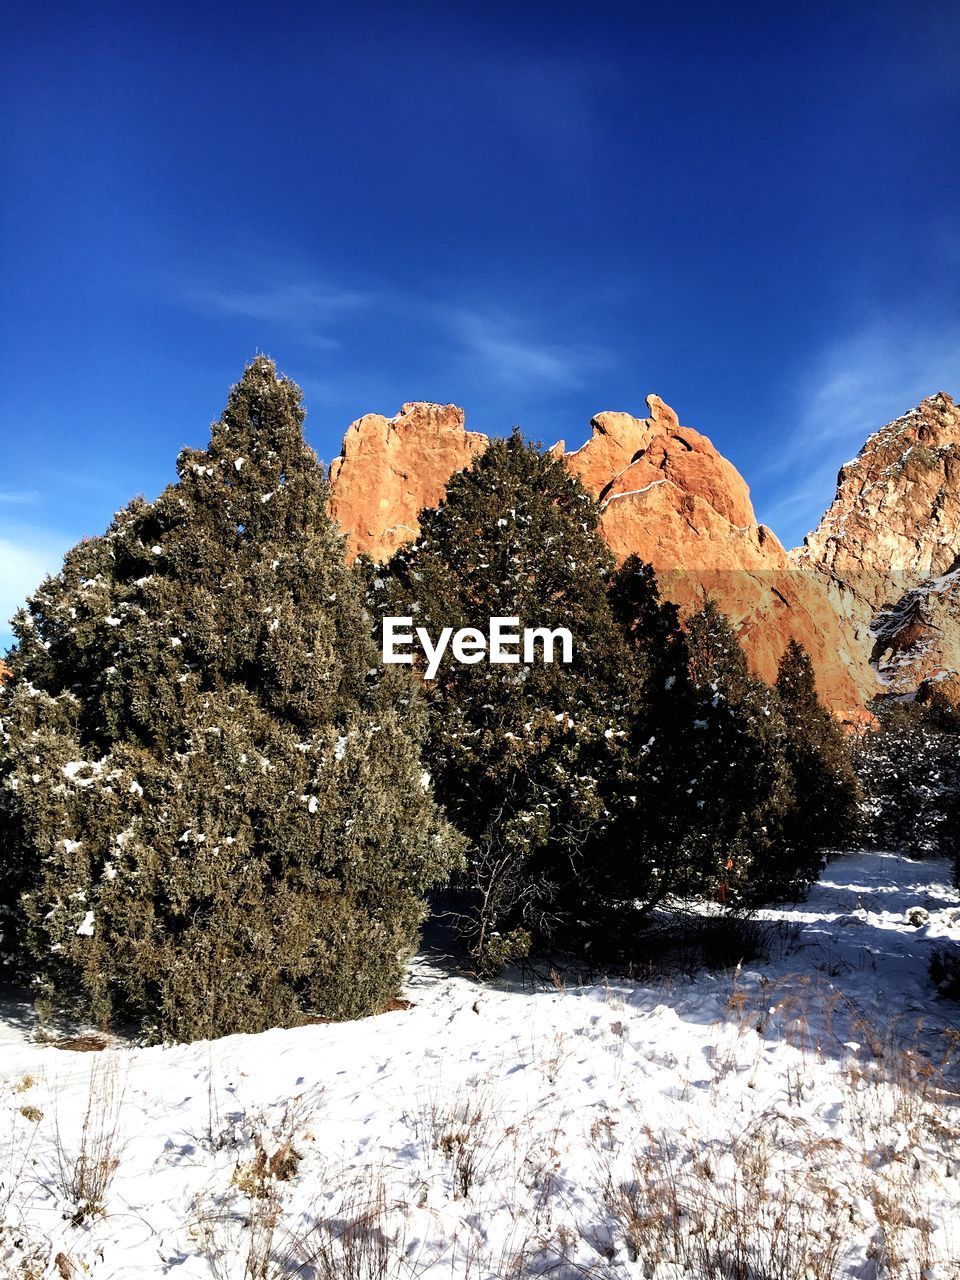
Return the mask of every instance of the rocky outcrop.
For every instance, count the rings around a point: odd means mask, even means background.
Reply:
[[[947,710],[956,715],[960,715],[960,673],[941,671],[921,682],[916,695],[918,702],[924,705],[931,705],[942,710]]]
[[[12,676],[12,671],[1,658],[0,660],[0,685],[1,685]]]
[[[405,404],[392,419],[375,414],[364,415],[347,429],[340,456],[330,467],[330,511],[347,535],[351,554],[365,553],[379,562],[388,559],[400,546],[416,537],[420,510],[440,504],[451,474],[468,466],[474,455],[486,448],[488,437],[465,429],[463,410],[455,406],[417,402]]]
[[[600,502],[602,534],[619,561],[634,552],[655,566],[664,594],[688,611],[697,608],[710,593],[738,627],[753,668],[766,679],[774,679],[778,661],[789,638],[797,638],[812,655],[822,696],[837,714],[852,720],[862,715],[861,685],[871,677],[864,655],[849,646],[839,626],[821,576],[792,563],[774,533],[757,523],[746,482],[704,435],[679,423],[676,413],[657,396],[649,396],[647,419],[624,413],[600,413],[591,421],[592,437],[582,447],[567,454],[561,441],[553,450]],[[370,414],[349,427],[341,456],[331,467],[331,512],[348,534],[351,549],[382,561],[416,535],[418,511],[441,502],[447,480],[486,446],[487,437],[466,431],[461,409],[411,403],[393,420]]]
[[[554,449],[607,510],[617,501],[650,491],[653,486],[665,483],[696,499],[728,525],[743,528],[756,525],[748,487],[733,465],[719,454],[707,437],[688,427],[681,427],[675,412],[656,395],[646,397],[651,416],[643,420],[621,412],[603,412],[591,420],[592,436],[582,447],[566,455],[562,442]]]
[[[798,567],[813,569],[824,581],[844,626],[869,657],[876,679],[866,692],[913,692],[923,681],[960,671],[960,411],[948,394],[940,392],[868,438],[859,455],[840,470],[836,497],[819,526],[793,555]]]
[[[814,574],[795,565],[772,531],[757,522],[745,481],[704,435],[679,423],[676,413],[657,396],[648,396],[649,418],[639,419],[624,413],[600,413],[591,421],[592,435],[584,446],[566,455],[562,442],[555,450],[601,504],[601,532],[619,561],[634,552],[655,567],[664,594],[687,611],[695,610],[711,594],[737,627],[754,670],[768,681],[775,678],[779,659],[789,639],[799,640],[811,655],[822,697],[840,717],[851,720],[862,719],[861,685],[871,677],[863,653],[849,643],[841,629],[824,583]]]

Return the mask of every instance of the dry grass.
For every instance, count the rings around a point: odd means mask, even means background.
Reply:
[[[52,1042],[52,1047],[59,1050],[77,1052],[100,1052],[108,1048],[108,1041],[103,1037],[93,1033],[62,1037]]]
[[[490,1081],[472,1078],[448,1090],[440,1086],[421,1094],[418,1100],[418,1109],[413,1117],[414,1125],[423,1148],[426,1166],[432,1166],[438,1153],[449,1169],[455,1199],[469,1199],[476,1187],[486,1185],[495,1175],[502,1163],[503,1147],[507,1134],[501,1123]]]
[[[5,1280],[43,1280],[49,1274],[50,1250],[47,1245],[28,1238],[21,1232],[11,1232],[5,1228],[0,1228],[0,1276]],[[70,1271],[65,1280],[70,1280],[74,1273]],[[58,1274],[64,1277],[64,1272],[58,1268]]]
[[[830,1280],[849,1274],[889,1280],[960,1277],[960,1253],[940,1220],[960,1167],[960,1036],[935,1037],[922,1024],[872,1021],[820,976],[769,981],[744,971],[717,983],[719,1020],[689,1052],[672,1036],[661,1044],[632,1004],[615,994],[576,1025],[559,1024],[514,1035],[496,1064],[477,1056],[477,1075],[441,1078],[418,1094],[405,1117],[397,1104],[381,1144],[354,1146],[355,1131],[318,1092],[266,1111],[243,1104],[243,1072],[218,1088],[210,1075],[207,1118],[201,1093],[190,1116],[205,1133],[168,1158],[194,1180],[186,1249],[180,1258],[222,1280],[622,1280]],[[118,1119],[122,1094],[108,1054],[93,1060],[88,1098],[67,1128],[42,1117],[27,1077],[7,1086],[12,1151],[55,1137],[56,1173],[41,1183],[22,1151],[19,1178],[1,1177],[7,1221],[36,1226],[22,1206],[51,1204],[50,1182],[68,1207],[61,1252],[14,1248],[11,1233],[0,1231],[0,1280],[86,1275],[88,1241],[119,1219],[112,1183],[121,1154]],[[588,1115],[578,1109],[585,1072],[593,1074]],[[592,1170],[578,1167],[584,1129]],[[106,1228],[92,1221],[111,1209]]]
[[[0,1169],[0,1280],[39,1280],[44,1273],[50,1252],[39,1243],[23,1219],[23,1195],[35,1182],[33,1171],[37,1124],[42,1115],[38,1108],[19,1102],[20,1096],[35,1087],[37,1079],[28,1073],[10,1085],[15,1107],[5,1115],[8,1127],[3,1160]],[[16,1122],[17,1115],[28,1122],[28,1127]]]
[[[840,1205],[825,1200],[803,1170],[778,1164],[774,1176],[774,1151],[765,1124],[758,1123],[720,1152],[704,1146],[693,1137],[669,1139],[648,1129],[643,1143],[632,1152],[628,1177],[618,1176],[608,1149],[601,1148],[603,1204],[629,1259],[650,1277],[667,1267],[706,1280],[834,1280],[845,1252],[843,1215]],[[607,1275],[625,1274],[612,1263]]]
[[[735,980],[728,1006],[735,1034],[720,1037],[712,1062],[715,1077],[702,1103],[715,1115],[729,1114],[729,1139],[706,1141],[702,1134],[657,1133],[645,1126],[641,1143],[619,1139],[630,1118],[594,1120],[591,1131],[604,1207],[620,1247],[645,1276],[681,1274],[716,1280],[830,1280],[863,1254],[863,1233],[870,1235],[866,1263],[876,1280],[907,1280],[960,1273],[957,1241],[942,1232],[935,1211],[937,1182],[954,1177],[960,1164],[960,1095],[957,1090],[960,1036],[944,1034],[935,1054],[923,1025],[873,1022],[835,990],[802,983],[765,984],[750,992]],[[826,1133],[808,1102],[826,1086],[843,1120]],[[793,1052],[772,1080],[763,1050],[771,1040],[782,1040]],[[780,1086],[782,1101],[757,1107],[750,1121],[752,1090]],[[624,1274],[615,1248],[608,1275]],[[742,1074],[747,1093],[729,1081],[733,1073]]]
[[[197,1196],[188,1234],[220,1280],[283,1280],[294,1275],[316,1280],[384,1280],[407,1275],[398,1239],[387,1228],[388,1209],[382,1173],[372,1170],[325,1179],[325,1191],[338,1206],[336,1214],[319,1207],[293,1212],[287,1192],[293,1190],[315,1118],[302,1098],[294,1098],[273,1121],[258,1113],[233,1125],[233,1132],[245,1134],[227,1191]],[[223,1149],[224,1143],[216,1140],[215,1149]]]
[[[326,1210],[290,1216],[285,1210],[281,1189],[275,1182],[268,1184],[261,1194],[246,1197],[241,1208],[217,1206],[209,1196],[196,1202],[190,1233],[218,1280],[286,1280],[294,1275],[312,1280],[413,1280],[414,1273],[404,1256],[401,1235],[388,1229],[389,1210],[381,1171],[370,1170],[350,1176],[338,1194],[339,1208],[333,1216]]]
[[[297,1244],[297,1259],[318,1280],[393,1280],[412,1274],[403,1250],[402,1227],[391,1232],[388,1222],[388,1204],[382,1170],[369,1170],[355,1179],[341,1198],[339,1210],[335,1217],[321,1217]]]
[[[90,1074],[87,1098],[78,1140],[65,1138],[59,1111],[55,1118],[53,1182],[60,1194],[71,1207],[70,1219],[76,1226],[92,1217],[105,1214],[108,1192],[120,1162],[122,1143],[120,1131],[120,1115],[124,1090],[115,1061],[108,1058],[95,1064]]]
[[[247,1160],[238,1160],[231,1180],[244,1194],[252,1198],[267,1199],[277,1183],[291,1181],[296,1175],[303,1156],[299,1148],[307,1140],[309,1113],[302,1097],[295,1097],[285,1106],[277,1119],[271,1122],[262,1115],[257,1116],[250,1126],[253,1152]]]
[[[938,1181],[960,1168],[960,1132],[954,1122],[956,1042],[947,1038],[937,1059],[922,1055],[899,1026],[857,1025],[858,1040],[838,1047],[832,1023],[842,1013],[844,1034],[859,1017],[830,991],[776,989],[772,983],[740,999],[735,983],[730,1015],[716,1042],[711,1083],[694,1095],[713,1120],[701,1130],[658,1129],[650,1123],[649,1099],[627,1095],[587,1122],[596,1177],[574,1174],[562,1085],[571,1049],[562,1034],[544,1039],[529,1076],[539,1084],[528,1110],[505,1121],[506,1102],[490,1073],[422,1093],[410,1116],[421,1150],[419,1164],[311,1172],[307,1198],[299,1163],[308,1118],[295,1112],[266,1128],[256,1117],[241,1126],[249,1135],[230,1184],[198,1209],[192,1233],[219,1280],[422,1280],[529,1280],[546,1274],[558,1280],[830,1280],[868,1270],[872,1280],[915,1280],[960,1274],[953,1246],[934,1218]],[[827,1096],[834,1113],[828,1127],[809,1103]],[[765,1045],[784,1039],[775,1069],[764,1056]],[[689,1098],[695,1085],[678,1079],[677,1096]],[[322,1134],[323,1116],[309,1119]]]
[[[245,1199],[241,1210],[224,1208],[208,1195],[195,1198],[188,1234],[210,1266],[213,1275],[220,1280],[230,1280],[241,1275],[246,1280],[277,1280],[285,1274],[287,1256],[280,1256],[279,1237],[282,1209],[279,1192],[271,1186],[265,1195]]]

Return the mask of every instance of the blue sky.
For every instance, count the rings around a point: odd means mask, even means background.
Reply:
[[[5,11],[2,60],[0,423],[0,646],[10,639],[2,619],[78,537],[97,533],[135,492],[152,496],[169,480],[180,446],[201,444],[248,357],[264,349],[305,388],[310,442],[329,460],[352,418],[418,398],[464,404],[471,427],[497,434],[518,423],[535,439],[581,443],[591,414],[604,408],[643,412],[646,392],[655,391],[713,440],[750,481],[758,513],[789,544],[799,540],[831,498],[837,469],[870,431],[938,389],[960,394],[960,7],[947,3],[498,5],[290,4],[23,6]]]

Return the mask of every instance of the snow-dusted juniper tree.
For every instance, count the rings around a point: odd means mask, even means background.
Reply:
[[[844,844],[856,827],[858,789],[844,732],[817,698],[813,669],[803,647],[791,641],[781,661],[775,688],[750,673],[744,651],[729,621],[711,600],[688,621],[691,673],[699,700],[697,731],[692,737],[691,757],[697,770],[696,793],[701,801],[703,850],[712,852],[722,888],[734,900],[763,900],[800,895],[818,877],[824,851]]]
[[[784,876],[780,876],[783,892],[814,883],[821,871],[824,851],[841,847],[851,839],[857,829],[860,791],[853,767],[850,744],[840,725],[818,698],[812,662],[801,644],[792,639],[780,660],[776,684],[786,728],[785,755],[793,777],[794,802],[781,822],[779,836]]]
[[[72,1004],[99,1020],[133,1018],[155,1038],[188,1039],[294,1023],[306,1013],[345,1018],[374,1010],[397,989],[403,958],[415,944],[426,889],[448,873],[458,845],[435,805],[419,756],[426,715],[409,678],[380,668],[358,580],[346,564],[341,536],[327,515],[325,472],[303,439],[300,391],[265,358],[256,358],[232,392],[207,449],[180,453],[177,480],[152,503],[137,499],[117,515],[105,535],[79,543],[14,621],[13,677],[0,693],[0,853],[7,938],[49,1005]]]
[[[854,749],[855,763],[864,795],[863,812],[864,838],[872,846],[905,852],[915,857],[954,857],[960,884],[960,712],[948,702],[935,696],[927,702],[890,698],[877,700],[873,707],[879,725],[861,732]]]
[[[465,934],[480,968],[493,968],[535,945],[568,940],[596,905],[597,879],[617,804],[637,801],[626,723],[631,713],[630,656],[605,594],[612,559],[597,533],[597,505],[560,462],[529,445],[516,432],[508,439],[494,441],[470,468],[452,477],[442,508],[422,513],[420,537],[371,576],[370,604],[379,615],[411,616],[434,637],[442,627],[476,627],[486,633],[490,616],[517,617],[520,627],[569,628],[573,637],[572,663],[534,661],[515,665],[463,664],[445,657],[435,680],[427,684],[432,723],[428,756],[437,794],[454,823],[470,840],[460,902]]]
[[[711,599],[687,623],[691,675],[699,703],[695,740],[690,743],[697,765],[696,792],[701,810],[699,861],[706,867],[712,860],[722,897],[737,900],[767,892],[780,867],[781,849],[776,839],[777,827],[794,803],[793,778],[785,753],[787,732],[777,692],[751,673],[742,646],[728,619]]]
[[[713,894],[717,884],[716,855],[705,828],[701,775],[710,756],[699,695],[693,683],[689,645],[675,604],[662,600],[653,568],[632,554],[610,578],[609,597],[614,614],[624,630],[633,660],[626,669],[633,686],[629,744],[641,790],[635,806],[620,806],[610,850],[610,894],[640,904],[645,912],[672,894]]]

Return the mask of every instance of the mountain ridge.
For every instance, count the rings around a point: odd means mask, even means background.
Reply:
[[[600,505],[600,531],[618,561],[635,552],[658,572],[664,595],[691,613],[711,594],[737,626],[754,671],[770,681],[775,678],[778,661],[790,638],[800,641],[810,653],[824,700],[842,719],[857,723],[869,718],[864,710],[876,682],[867,651],[841,619],[823,575],[793,559],[771,529],[757,521],[746,480],[703,433],[681,423],[676,412],[657,395],[649,395],[647,418],[609,410],[593,416],[588,441],[568,453],[562,440],[550,450],[576,475]],[[485,448],[489,437],[466,429],[464,411],[456,406],[410,401],[394,417],[366,414],[348,427],[341,453],[330,468],[330,511],[346,533],[351,556],[364,553],[376,561],[387,560],[400,545],[417,537],[419,511],[442,501],[448,479]]]

